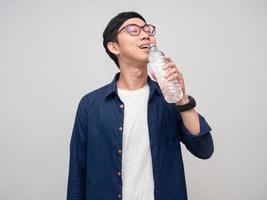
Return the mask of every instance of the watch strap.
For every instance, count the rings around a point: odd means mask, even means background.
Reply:
[[[189,102],[183,105],[176,105],[176,106],[180,112],[184,112],[192,109],[195,107],[196,107],[196,102],[195,100],[192,96],[188,95]]]

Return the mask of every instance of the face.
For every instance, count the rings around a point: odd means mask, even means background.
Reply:
[[[117,48],[115,53],[118,57],[119,62],[131,63],[135,63],[139,65],[146,65],[148,61],[149,48],[148,48],[150,44],[156,44],[156,40],[154,36],[152,36],[149,32],[149,27],[145,26],[144,28],[141,28],[140,34],[136,36],[136,30],[135,28],[131,26],[127,26],[127,25],[134,24],[139,25],[137,26],[143,27],[146,23],[142,20],[138,18],[131,18],[124,22],[118,30],[119,30],[117,36],[117,42],[113,45]],[[132,32],[132,36],[130,33],[128,32]]]

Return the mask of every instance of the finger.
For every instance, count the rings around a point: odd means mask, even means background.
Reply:
[[[165,78],[168,80],[178,80],[178,76],[179,77],[177,73],[170,75],[167,77]]]
[[[175,64],[171,62],[172,63],[166,63],[162,68],[166,70],[166,69],[171,68],[176,68],[176,65]]]
[[[179,74],[177,75],[183,77],[183,74],[175,67],[173,68],[168,68],[165,74],[167,76],[169,76],[175,73]]]
[[[166,63],[173,62],[171,58],[168,56],[164,56],[165,61]]]
[[[175,73],[177,73],[177,69],[175,68],[168,68],[165,74],[165,77],[167,77]]]
[[[179,84],[183,84],[184,82],[184,81],[183,77],[176,73],[174,74],[173,74],[166,78],[168,80],[177,80]]]
[[[180,79],[183,83],[183,76],[177,73],[172,73],[174,74],[170,74],[167,76],[165,76],[166,79],[171,80],[175,79],[179,80],[180,83]]]
[[[178,71],[170,70],[168,73],[167,71],[164,77],[168,79],[171,77],[171,80],[173,77],[177,77],[175,78],[177,79],[181,80],[179,79],[183,80],[183,74],[176,72]]]

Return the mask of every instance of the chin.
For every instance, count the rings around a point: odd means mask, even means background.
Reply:
[[[135,57],[135,60],[139,63],[143,65],[147,65],[148,61],[148,55],[149,57],[148,53],[146,54],[139,54],[138,57]]]
[[[144,55],[142,55],[142,60],[147,63],[148,62],[149,54],[148,53]]]
[[[141,63],[145,65],[147,65],[148,61],[148,57],[145,57],[139,60],[140,62]]]

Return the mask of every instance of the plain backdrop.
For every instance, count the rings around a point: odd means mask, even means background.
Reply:
[[[0,200],[60,200],[66,198],[70,138],[77,106],[82,96],[110,82],[118,70],[113,62],[107,55],[102,45],[102,33],[109,20],[118,13],[124,11],[136,11],[143,15],[147,21],[157,27],[157,38],[159,47],[172,58],[184,75],[188,92],[197,100],[197,111],[203,114],[213,129],[212,133],[215,145],[214,156],[208,160],[201,160],[193,156],[183,147],[183,152],[189,200],[267,200],[266,186],[267,182],[267,152],[266,148],[267,134],[266,84],[267,34],[267,2],[262,0],[237,0],[227,1],[207,0],[201,1],[183,0],[167,1],[137,0],[133,1],[73,0],[0,0],[0,162]]]

